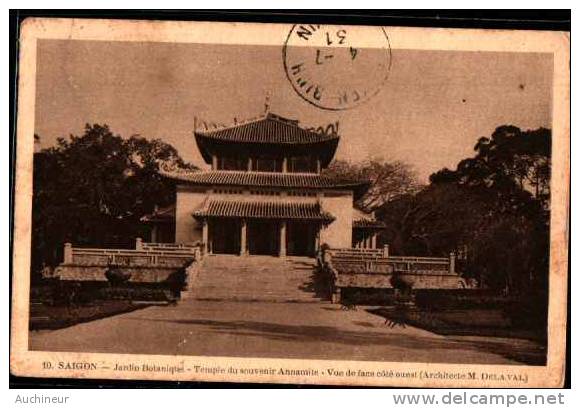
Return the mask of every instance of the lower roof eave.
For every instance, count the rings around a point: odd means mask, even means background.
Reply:
[[[320,205],[313,203],[271,202],[230,201],[224,200],[209,199],[202,208],[192,213],[193,218],[217,218],[246,219],[255,219],[274,220],[278,221],[285,220],[297,220],[307,222],[313,222],[329,223],[335,220],[334,216],[321,210]]]
[[[336,218],[309,218],[287,217],[258,217],[239,215],[240,216],[218,215],[212,215],[193,213],[192,217],[199,220],[218,219],[236,219],[253,220],[276,221],[280,221],[311,222],[315,222],[327,225],[333,222]]]

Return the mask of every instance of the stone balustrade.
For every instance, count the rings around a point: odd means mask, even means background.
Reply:
[[[65,281],[91,282],[106,281],[105,272],[112,267],[125,271],[131,276],[130,283],[150,283],[163,282],[180,270],[185,269],[187,274],[194,270],[201,260],[203,255],[198,245],[176,244],[159,244],[145,243],[138,239],[136,243],[136,249],[119,249],[74,247],[69,242],[64,245],[64,256],[63,263],[56,268],[55,277]]]
[[[464,279],[455,272],[455,254],[451,253],[448,258],[438,257],[390,256],[387,245],[384,249],[365,249],[351,248],[326,250],[322,255],[320,264],[329,275],[332,282],[333,296],[333,301],[340,301],[340,289],[349,287],[362,288],[393,289],[393,276],[406,282],[415,289],[464,289],[469,287]]]

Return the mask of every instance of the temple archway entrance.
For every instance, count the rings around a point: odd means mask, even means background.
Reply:
[[[262,220],[253,220],[247,222],[248,251],[250,255],[273,255],[277,256],[279,253],[279,226],[277,222]]]
[[[319,226],[313,223],[294,221],[295,222],[288,222],[287,231],[287,254],[291,256],[314,256],[316,249],[316,238]]]
[[[211,221],[209,225],[209,231],[212,253],[219,254],[240,254],[240,230],[241,226],[239,220],[235,219],[225,219],[216,219]]]

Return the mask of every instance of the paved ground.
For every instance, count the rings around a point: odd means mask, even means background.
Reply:
[[[156,306],[59,330],[34,332],[30,333],[30,347],[34,350],[184,355],[200,355],[250,357],[268,357],[391,361],[502,364],[517,364],[518,353],[534,352],[528,343],[519,343],[511,340],[471,338],[461,339],[437,335],[417,328],[385,325],[383,318],[372,314],[360,307],[356,310],[341,310],[340,306],[321,301],[311,302],[312,293],[306,298],[279,300],[253,298],[248,288],[260,285],[255,282],[247,285],[239,283],[243,296],[231,299],[221,298],[225,295],[221,289],[205,294],[207,299],[193,297],[173,306]],[[207,288],[209,280],[201,275],[201,282]],[[306,281],[299,285],[303,289],[312,287]],[[310,273],[301,267],[306,278]]]

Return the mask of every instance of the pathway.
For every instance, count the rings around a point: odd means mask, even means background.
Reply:
[[[508,340],[502,348],[484,339],[459,339],[439,335],[413,327],[387,326],[382,317],[369,313],[364,306],[354,310],[342,310],[340,306],[318,299],[313,286],[313,261],[308,259],[244,258],[225,257],[208,257],[191,295],[174,306],[156,306],[59,330],[30,332],[30,346],[32,350],[216,356],[355,360],[492,364],[515,364],[525,356],[538,352],[532,344]]]

